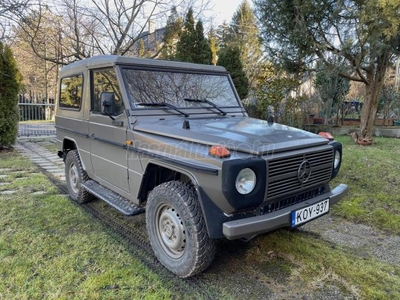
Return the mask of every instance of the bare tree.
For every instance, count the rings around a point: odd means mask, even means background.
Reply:
[[[22,11],[17,11],[12,15],[12,19],[19,31],[24,32],[23,37],[26,42],[30,44],[33,52],[42,59],[62,65],[98,54],[137,55],[140,47],[140,41],[147,38],[151,33],[149,26],[156,20],[165,22],[168,13],[176,1],[162,0],[135,0],[131,1],[119,0],[93,0],[89,3],[78,0],[60,0],[51,3],[47,3],[39,1],[40,2],[32,3]],[[196,6],[198,14],[209,7],[209,0],[204,0]],[[179,5],[184,8],[195,0],[181,0]],[[51,51],[47,48],[51,45]]]
[[[17,14],[17,15],[21,13],[29,4],[30,0],[1,0],[0,3],[0,40],[6,39],[8,34],[9,33],[10,33],[11,24],[10,16]]]

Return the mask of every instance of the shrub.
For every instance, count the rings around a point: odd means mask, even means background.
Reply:
[[[21,77],[17,67],[16,62],[9,47],[0,42],[0,150],[13,144],[14,144],[17,136],[18,122],[18,112],[17,108],[18,94],[21,84]]]

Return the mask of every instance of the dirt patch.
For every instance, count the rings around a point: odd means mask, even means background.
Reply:
[[[320,218],[304,225],[299,230],[315,234],[322,239],[337,245],[343,246],[354,250],[354,252],[361,256],[370,256],[392,265],[400,265],[400,237],[366,225],[352,223],[331,214]]]

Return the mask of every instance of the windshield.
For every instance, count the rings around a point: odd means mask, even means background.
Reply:
[[[144,109],[150,106],[140,105],[140,103],[167,103],[179,108],[204,107],[208,107],[204,103],[198,102],[189,102],[184,99],[206,99],[212,102],[219,107],[235,107],[239,106],[238,102],[227,75],[221,75],[199,74],[149,70],[121,69],[130,103],[132,108],[139,108]]]

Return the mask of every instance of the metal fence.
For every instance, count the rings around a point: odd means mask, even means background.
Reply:
[[[19,121],[19,125],[18,136],[48,136],[55,135],[56,133],[54,124],[55,110],[54,98],[50,98],[39,94],[25,93],[27,94],[20,94],[18,103]]]

